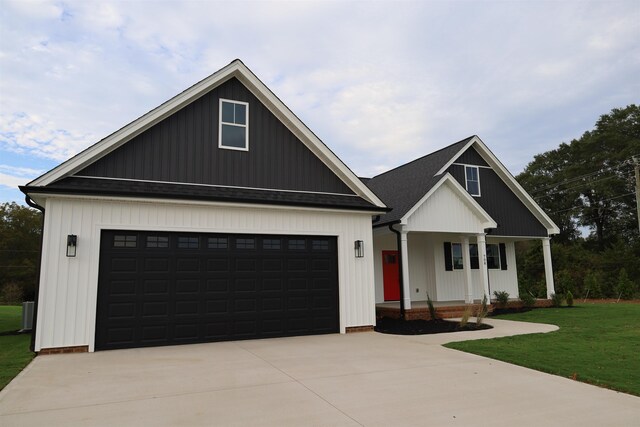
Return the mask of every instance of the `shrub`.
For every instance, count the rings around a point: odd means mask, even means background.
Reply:
[[[473,310],[473,309],[471,304],[470,304],[466,306],[466,307],[460,322],[459,323],[459,328],[464,328],[467,324],[472,314]]]
[[[616,293],[618,297],[626,300],[629,299],[633,299],[635,292],[635,283],[631,280],[629,278],[627,274],[626,269],[622,268],[618,275],[616,286]]]
[[[524,307],[533,307],[535,304],[536,299],[535,299],[530,293],[526,292],[520,295],[520,299],[522,302]]]
[[[430,316],[432,320],[436,320],[438,318],[437,315],[433,302],[430,297],[428,293],[427,295],[427,303]]]
[[[7,283],[2,289],[0,296],[1,301],[7,304],[18,304],[22,302],[23,295],[23,291],[21,286],[16,283]]]
[[[509,297],[509,293],[505,291],[493,291],[499,306],[503,308],[506,308],[508,303]]]
[[[566,303],[568,307],[572,307],[574,303],[573,293],[572,295],[571,291],[568,291],[566,295]]]
[[[551,299],[553,307],[559,307],[561,306],[563,301],[563,297],[561,294],[557,293],[552,293],[551,295]]]
[[[586,288],[584,297],[597,298],[603,298],[604,296],[601,284],[602,278],[600,273],[592,270],[590,270],[586,275],[584,280]]]
[[[483,297],[482,301],[481,306],[476,315],[476,323],[478,326],[482,324],[483,320],[486,316],[488,313],[488,303],[486,293]]]

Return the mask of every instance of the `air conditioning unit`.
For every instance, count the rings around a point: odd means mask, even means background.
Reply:
[[[27,331],[32,330],[34,314],[34,301],[28,302],[23,302],[22,307],[22,331]]]

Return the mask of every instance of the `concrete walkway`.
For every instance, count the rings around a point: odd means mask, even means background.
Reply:
[[[424,426],[462,425],[485,426],[638,426],[640,421],[640,398],[493,360],[444,348],[438,344],[448,341],[552,331],[554,326],[488,319],[496,328],[485,331],[419,336],[396,336],[373,333],[363,333],[217,343],[37,357],[0,395],[0,426],[287,426]]]

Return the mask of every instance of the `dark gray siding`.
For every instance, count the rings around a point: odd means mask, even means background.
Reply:
[[[488,166],[488,165],[476,150],[472,146],[455,160],[454,163],[459,163],[471,165],[484,166]]]
[[[354,194],[351,190],[300,141],[239,81],[234,78],[226,82],[76,174],[80,176],[89,176],[249,187]],[[249,152],[218,149],[218,136],[219,98],[249,102]]]
[[[492,169],[479,168],[480,175],[481,197],[473,197],[491,216],[498,224],[498,228],[493,230],[488,234],[503,236],[547,236],[547,230]],[[458,165],[452,165],[447,171],[465,188],[465,179],[464,166]]]

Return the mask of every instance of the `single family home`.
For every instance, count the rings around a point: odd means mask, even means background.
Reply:
[[[359,178],[238,59],[21,188],[29,205],[44,211],[41,269],[37,293],[34,350],[40,353],[85,351],[369,330],[376,322],[376,303],[403,299],[406,308],[429,295],[437,301],[470,301],[499,288],[517,294],[514,241],[541,238],[546,251],[549,290],[553,289],[548,238],[557,228],[476,136],[368,180]]]

